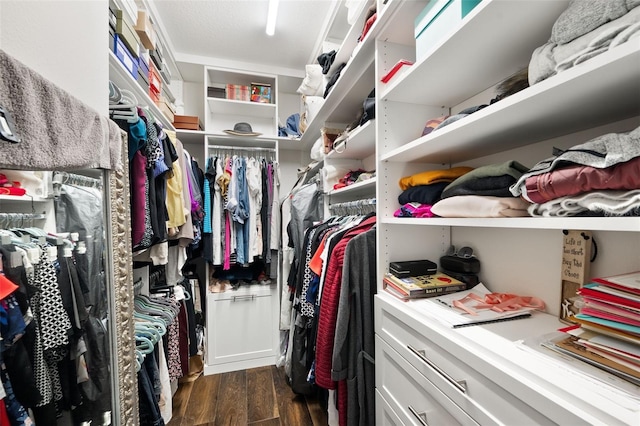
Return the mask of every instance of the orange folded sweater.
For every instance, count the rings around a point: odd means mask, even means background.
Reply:
[[[422,185],[427,185],[442,182],[452,182],[459,177],[473,170],[473,168],[464,166],[454,167],[449,169],[431,170],[419,173],[409,176],[401,178],[399,182],[399,186],[403,191],[411,187]]]

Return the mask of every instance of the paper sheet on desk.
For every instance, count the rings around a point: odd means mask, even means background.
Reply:
[[[519,318],[529,316],[533,308],[524,307],[517,310],[498,312],[487,309],[478,310],[476,315],[471,315],[459,309],[453,307],[453,302],[464,298],[472,293],[482,298],[491,293],[481,282],[471,289],[441,296],[425,299],[418,302],[427,304],[428,314],[444,324],[455,328],[470,325],[477,325]],[[470,306],[477,304],[474,300]]]
[[[551,373],[557,383],[580,383],[571,387],[572,394],[579,397],[588,398],[591,392],[597,394],[626,409],[637,411],[640,403],[640,388],[635,385],[575,358],[561,354],[553,350],[548,346],[556,339],[563,338],[567,334],[560,332],[554,332],[529,338],[517,342],[517,347],[537,357],[540,363],[538,367]]]

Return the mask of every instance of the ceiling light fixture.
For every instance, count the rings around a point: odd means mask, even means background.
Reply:
[[[266,35],[273,36],[275,32],[275,27],[276,23],[277,15],[279,0],[269,0],[268,9],[267,21],[266,30]]]

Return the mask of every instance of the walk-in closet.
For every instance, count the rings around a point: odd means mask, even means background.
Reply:
[[[639,425],[640,421],[640,0],[621,0],[0,0],[0,426],[175,426],[570,425]]]

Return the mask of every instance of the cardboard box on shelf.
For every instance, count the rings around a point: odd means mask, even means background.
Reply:
[[[171,107],[161,95],[159,103],[157,104],[160,110],[170,122],[174,122],[175,120],[175,114]]]
[[[271,85],[266,83],[251,83],[251,94],[250,99],[252,102],[265,103],[271,103],[272,95],[271,89]]]
[[[109,4],[111,8],[121,10],[125,13],[126,19],[132,23],[136,21],[138,8],[135,0],[110,0]]]
[[[143,10],[139,10],[138,13],[136,25],[134,27],[141,41],[145,48],[151,50],[155,49],[156,43],[156,34],[148,14]]]
[[[114,30],[110,28],[109,33],[109,49],[113,52],[115,52],[115,32]]]
[[[225,99],[226,97],[226,91],[225,87],[221,87],[209,86],[207,89],[207,97]]]
[[[226,84],[226,99],[244,101],[250,101],[250,90],[249,86],[232,84]]]
[[[160,100],[160,92],[156,92],[154,88],[150,84],[149,89],[149,95],[154,104],[158,105],[158,104]]]
[[[117,35],[119,35],[124,44],[126,45],[132,55],[136,58],[138,57],[140,46],[140,40],[132,25],[124,18],[123,10],[116,10],[114,11],[116,18],[116,26],[115,31]]]
[[[199,117],[195,116],[178,115],[174,115],[173,125],[176,129],[191,130],[203,130],[202,122],[201,124]]]
[[[138,69],[138,61],[131,53],[122,40],[119,34],[115,34],[114,39],[114,53],[115,55],[125,67],[134,79],[137,79]]]
[[[162,88],[162,84],[160,76],[157,70],[152,61],[150,62],[149,63],[149,81],[150,87],[154,89],[153,90],[159,94],[161,93]]]
[[[138,70],[137,82],[139,85],[141,87],[146,91],[150,90],[149,89],[148,72],[145,72],[142,67],[139,67]]]

